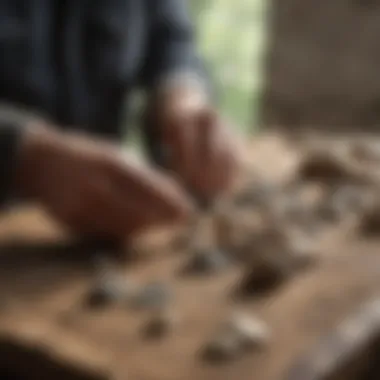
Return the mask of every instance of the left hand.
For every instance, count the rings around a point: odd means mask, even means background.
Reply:
[[[168,169],[172,170],[184,186],[199,199],[209,201],[229,191],[237,173],[238,163],[238,150],[235,138],[221,117],[202,95],[192,90],[178,89],[164,96],[158,103],[155,114],[155,121],[160,131],[161,139],[160,143],[168,153],[166,164]]]

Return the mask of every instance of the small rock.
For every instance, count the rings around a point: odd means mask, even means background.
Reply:
[[[325,148],[319,149],[309,151],[303,162],[300,166],[298,176],[300,180],[307,181],[317,181],[325,184],[330,183],[337,183],[343,180],[350,180],[357,179],[357,173],[347,160],[347,156],[346,152]]]
[[[245,208],[244,210],[229,210],[229,212],[219,217],[216,223],[216,245],[224,252],[228,252],[228,257],[232,256],[231,252],[235,252],[247,243],[252,235],[262,228],[265,221],[263,215],[259,212],[257,212],[249,208]],[[236,256],[234,253],[233,255],[234,259]]]
[[[198,274],[210,274],[219,272],[229,267],[230,261],[226,254],[219,250],[215,249],[210,251],[200,251],[195,253],[186,267],[184,271],[187,273]]]
[[[344,212],[343,208],[339,204],[328,201],[330,202],[325,202],[319,206],[318,210],[316,212],[318,217],[323,221],[329,223],[337,223],[341,222],[344,216]]]
[[[229,323],[229,327],[232,333],[236,334],[240,343],[244,349],[250,349],[261,348],[269,342],[270,338],[270,332],[268,326],[263,322],[255,318],[242,314],[235,314],[231,319]]]
[[[318,260],[318,242],[301,235],[302,236],[295,236],[289,241],[290,247],[290,253],[291,257],[289,259],[294,261],[294,265],[296,268],[301,270],[312,266],[316,264]]]
[[[236,314],[222,326],[222,327],[214,339],[206,345],[203,351],[203,356],[207,361],[214,362],[226,362],[232,360],[238,359],[244,355],[248,351],[264,347],[268,342],[270,338],[270,333],[268,327],[262,322],[243,314]]]
[[[368,211],[364,214],[360,229],[363,234],[366,235],[374,236],[378,235],[378,234],[380,230],[380,209],[378,205],[371,210]]]
[[[238,336],[236,334],[232,334],[228,332],[223,332],[205,346],[202,352],[203,359],[208,362],[217,363],[229,362],[238,358],[243,354],[242,346]]]
[[[161,309],[169,304],[172,299],[173,295],[171,289],[167,285],[160,283],[151,283],[142,288],[132,299],[132,303],[133,307],[140,309]]]
[[[334,194],[333,199],[335,203],[339,204],[341,208],[344,208],[349,211],[356,212],[360,212],[364,210],[368,207],[372,205],[373,201],[372,194],[368,190],[360,188],[353,186],[343,186]]]
[[[120,276],[113,276],[109,275],[102,278],[94,285],[90,292],[86,301],[87,306],[96,308],[101,307],[107,306],[114,303],[118,303],[126,299],[131,296],[134,286],[130,283],[124,278]]]
[[[351,153],[354,159],[358,160],[360,162],[373,162],[377,163],[380,159],[380,146],[378,142],[366,141],[359,141],[354,144],[351,149]]]
[[[257,263],[252,266],[248,271],[240,284],[239,291],[242,295],[252,295],[269,291],[281,285],[292,276],[295,270],[294,261],[284,257],[279,257],[275,260],[258,259]]]
[[[305,239],[317,239],[321,237],[326,230],[326,226],[323,222],[320,217],[318,218],[315,214],[313,209],[308,219],[301,223],[295,226],[299,233],[303,235]]]
[[[153,318],[149,320],[147,324],[144,326],[143,333],[146,338],[161,338],[169,333],[177,323],[178,321],[177,315],[171,311],[167,310],[163,310],[165,311],[160,312],[153,316]]]
[[[241,251],[239,255],[247,270],[242,282],[239,285],[239,291],[240,295],[250,295],[267,292],[280,285],[292,276],[297,269],[292,253],[292,247],[289,240],[288,231],[283,228],[282,230],[274,226],[272,226],[256,235],[251,237],[251,239]]]
[[[301,224],[308,220],[310,216],[310,211],[307,206],[298,200],[293,198],[288,197],[280,200],[277,205],[277,212],[279,216],[280,216],[284,223]]]
[[[325,201],[321,203],[317,212],[318,216],[324,221],[330,223],[339,223],[348,217],[361,214],[370,208],[374,202],[374,198],[369,190],[353,186],[345,185],[337,188]]]
[[[278,189],[274,184],[263,182],[259,183],[255,182],[248,184],[243,191],[236,195],[234,202],[235,207],[243,207],[250,206],[261,205],[268,202],[277,195]]]

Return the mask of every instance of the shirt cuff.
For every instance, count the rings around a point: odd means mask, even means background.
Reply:
[[[18,124],[0,122],[0,163],[1,161],[0,170],[0,204],[2,205],[11,197],[13,177],[15,166],[15,162],[22,133],[22,129]]]

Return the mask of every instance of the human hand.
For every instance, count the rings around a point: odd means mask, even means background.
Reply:
[[[150,168],[125,157],[122,149],[112,144],[92,139],[87,136],[69,133],[62,133],[46,127],[36,126],[25,131],[21,144],[15,175],[15,186],[21,193],[38,201],[56,218],[76,234],[122,239],[144,228],[163,223],[177,223],[187,218],[193,209],[191,203],[178,185],[170,178]]]
[[[185,187],[191,191],[198,199],[209,200],[228,192],[236,177],[239,161],[239,153],[237,145],[237,140],[222,118],[204,98],[191,91],[183,91],[177,90],[158,100],[154,108],[154,121],[160,132],[160,143],[167,154],[165,158],[167,167],[175,173]]]

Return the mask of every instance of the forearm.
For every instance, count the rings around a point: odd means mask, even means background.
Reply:
[[[184,108],[189,109],[216,103],[216,91],[197,50],[194,26],[187,8],[187,0],[163,0],[159,2],[150,2],[150,42],[145,66],[143,70],[141,83],[147,94],[147,106],[143,123],[144,136],[147,143],[148,152],[155,162],[161,162],[162,156],[160,144],[160,131],[157,115],[164,117],[163,113],[181,112]]]
[[[30,145],[26,140],[41,140],[41,135],[40,130],[45,129],[44,124],[45,122],[43,118],[14,106],[7,104],[1,104],[0,107],[0,205],[3,205],[10,198],[24,193],[22,187],[29,177],[37,174],[35,173],[29,173],[23,170],[23,163],[31,159],[25,148],[26,144]],[[34,166],[28,165],[30,169]],[[28,138],[26,139],[26,134],[28,134]]]

